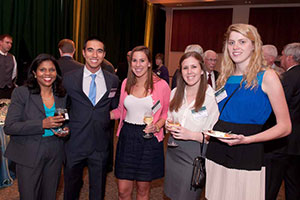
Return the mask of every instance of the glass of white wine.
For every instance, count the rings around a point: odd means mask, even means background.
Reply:
[[[149,125],[153,122],[153,118],[152,111],[148,111],[146,112],[145,112],[143,121],[144,121],[145,124]],[[149,139],[153,137],[153,134],[151,133],[146,133],[142,136],[146,139]]]
[[[175,132],[176,130],[176,128],[181,126],[181,125],[177,117],[173,116],[167,120],[168,126],[170,126],[172,130],[173,129]],[[170,135],[168,141],[167,145],[170,147],[178,147],[178,145],[175,141],[175,140],[172,135]]]

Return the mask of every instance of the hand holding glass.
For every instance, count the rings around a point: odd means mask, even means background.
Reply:
[[[169,131],[176,131],[178,126],[179,128],[181,125],[177,117],[172,116],[172,117],[167,120],[167,127],[168,125],[170,127]],[[175,140],[171,134],[168,141],[168,146],[173,147],[177,147],[178,145],[175,141]]]
[[[149,125],[153,122],[153,118],[152,111],[148,111],[146,112],[145,112],[143,121],[144,121],[145,124]],[[149,133],[145,133],[143,136],[144,138],[149,139],[153,137],[153,134]]]
[[[67,109],[60,108],[56,108],[54,116],[57,116],[62,115],[64,117],[65,121],[69,120],[68,112]],[[63,128],[61,127],[59,127],[56,132],[60,134],[64,134],[68,132],[67,130],[63,130]]]

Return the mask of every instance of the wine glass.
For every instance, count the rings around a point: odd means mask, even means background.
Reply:
[[[170,126],[172,130],[176,131],[176,128],[181,126],[181,125],[177,117],[173,116],[167,120],[168,127],[169,126]],[[167,145],[170,147],[178,147],[178,145],[175,141],[175,140],[172,135],[170,135]]]
[[[57,116],[62,115],[64,117],[65,121],[69,120],[68,112],[67,109],[61,108],[56,108],[55,111],[54,116]],[[59,127],[56,132],[60,134],[62,134],[66,132],[62,127]]]
[[[148,111],[144,113],[144,118],[143,120],[145,124],[149,125],[153,122],[153,118],[152,111]],[[146,139],[151,139],[153,136],[153,134],[151,133],[146,133],[142,136]]]

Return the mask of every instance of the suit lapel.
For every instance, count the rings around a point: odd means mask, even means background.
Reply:
[[[74,74],[75,75],[74,80],[74,84],[75,84],[74,86],[78,93],[82,96],[83,102],[88,103],[86,104],[92,105],[91,101],[90,100],[86,95],[83,90],[83,72],[84,68],[80,70],[79,69],[78,73]]]
[[[41,94],[31,94],[31,96],[30,94],[32,101],[41,112],[45,115],[45,111],[43,105],[42,99],[40,95]]]
[[[97,103],[96,105],[97,105],[103,100],[108,97],[109,94],[111,90],[112,86],[112,80],[109,76],[111,75],[109,73],[111,72],[108,72],[102,69],[103,74],[106,86],[106,91],[105,93]]]

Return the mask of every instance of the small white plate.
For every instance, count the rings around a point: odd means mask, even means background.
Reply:
[[[209,130],[211,131],[205,131],[204,134],[214,137],[224,139],[231,139],[230,137],[230,133],[220,132],[222,131]]]

